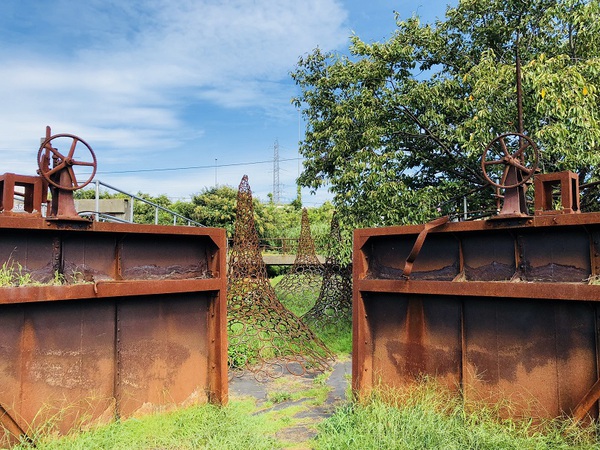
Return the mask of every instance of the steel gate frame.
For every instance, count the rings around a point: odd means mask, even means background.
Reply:
[[[226,237],[223,229],[47,220],[31,215],[12,214],[0,217],[0,261],[8,262],[37,280],[49,281],[57,274],[73,283],[66,285],[43,284],[0,288],[0,423],[14,436],[27,434],[54,421],[58,431],[64,433],[71,429],[177,406],[207,402],[223,404],[228,400],[226,312]]]
[[[366,398],[376,385],[399,387],[424,375],[433,376],[468,398],[492,402],[508,398],[513,404],[513,416],[554,417],[567,413],[581,420],[588,413],[597,419],[600,393],[600,213],[566,214],[554,212],[524,218],[448,223],[442,220],[426,225],[403,226],[354,230],[353,350],[352,387],[358,398]]]

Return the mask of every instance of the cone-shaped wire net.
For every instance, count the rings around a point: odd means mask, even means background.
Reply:
[[[307,373],[319,373],[329,368],[333,356],[325,346],[299,318],[288,310],[279,302],[269,281],[258,243],[258,237],[254,220],[252,196],[247,176],[244,176],[239,186],[234,239],[229,258],[228,277],[228,333],[229,347],[228,362],[231,376],[241,376],[250,371],[259,380],[277,377],[287,373],[301,376]]]
[[[350,264],[343,264],[341,252],[343,244],[339,223],[335,211],[331,223],[322,286],[316,303],[302,318],[313,327],[327,325],[335,322],[350,321],[352,313],[352,269]]]
[[[311,234],[308,214],[305,207],[302,212],[301,227],[300,235],[296,257],[293,265],[289,272],[282,278],[275,288],[279,300],[287,307],[294,307],[297,313],[304,314],[314,305],[317,298],[323,281],[324,267],[318,259],[316,254],[314,241]]]

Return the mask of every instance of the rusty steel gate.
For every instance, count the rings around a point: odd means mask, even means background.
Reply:
[[[227,401],[226,299],[226,239],[224,230],[219,229],[51,220],[31,214],[0,214],[0,262],[22,277],[38,282],[16,287],[0,287],[0,423],[14,435],[23,435],[54,422],[59,431],[179,405],[208,402],[222,403]]]
[[[566,207],[571,198],[564,198],[565,209],[551,211],[541,187],[536,187],[536,216],[520,217],[514,214],[492,220],[453,223],[440,219],[427,225],[405,226],[356,230],[354,235],[353,390],[360,396],[366,396],[375,385],[400,387],[424,375],[433,376],[443,383],[460,390],[466,398],[491,402],[509,399],[514,416],[549,417],[571,414],[580,419],[588,415],[598,418],[600,354],[600,213],[581,214]],[[541,175],[539,180],[554,184],[554,175]]]

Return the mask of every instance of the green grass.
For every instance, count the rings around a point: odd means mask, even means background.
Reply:
[[[253,415],[255,408],[254,402],[249,400],[231,402],[226,408],[209,405],[195,406],[168,413],[145,416],[138,419],[134,418],[99,427],[90,431],[70,435],[56,440],[51,435],[36,441],[36,449],[52,450],[56,449],[73,450],[109,449],[113,450],[154,449],[271,449],[282,448],[280,443],[273,437],[274,432],[286,425],[275,418],[262,415]],[[25,444],[14,448],[21,450],[31,449]]]
[[[87,431],[73,432],[69,435],[57,438],[52,426],[43,427],[33,435],[36,448],[46,450],[64,449],[68,450],[107,449],[127,450],[134,449],[178,449],[263,449],[296,448],[306,448],[306,442],[297,442],[292,431],[292,442],[286,432],[300,426],[306,426],[315,429],[320,418],[306,417],[301,414],[317,406],[322,406],[326,400],[330,387],[325,383],[330,372],[312,379],[288,377],[272,380],[267,387],[267,396],[265,402],[259,403],[253,398],[235,398],[226,406],[203,405],[190,407],[171,412],[129,419],[94,428]],[[25,443],[14,448],[22,450],[33,448]]]
[[[351,353],[352,349],[352,331],[351,318],[347,320],[337,320],[322,324],[316,325],[309,322],[306,323],[311,329],[333,353],[339,356],[345,356]],[[295,296],[287,295],[281,297],[282,304],[288,309],[298,316],[305,314],[315,303],[319,294],[319,289],[302,292]],[[271,279],[271,283],[277,292],[277,285],[284,276],[279,276]]]
[[[278,298],[286,308],[297,316],[300,317],[309,311],[314,305],[320,293],[320,286],[316,287],[313,286],[300,289],[294,293],[284,292],[275,287],[275,290]]]
[[[303,399],[309,399],[310,405],[322,405],[327,399],[330,388],[326,383],[326,379],[331,375],[330,371],[319,375],[309,382],[305,379],[296,377],[284,377],[274,380],[271,389],[267,396],[267,406],[281,403],[287,401],[296,402]]]
[[[329,322],[319,326],[315,326],[309,323],[308,325],[313,331],[323,342],[328,348],[332,352],[340,357],[351,354],[352,350],[352,328],[351,319],[346,320],[340,320],[336,322]]]
[[[281,280],[282,279],[284,275],[279,275],[270,279],[271,285],[275,287]]]
[[[46,437],[36,437],[36,448],[45,450],[64,449],[68,450],[99,449],[154,449],[270,449],[289,448],[325,450],[360,449],[397,449],[406,450],[437,449],[452,450],[472,449],[485,450],[510,449],[553,450],[568,449],[591,450],[600,448],[600,425],[578,426],[567,420],[558,420],[535,423],[529,420],[502,420],[500,412],[506,410],[507,403],[493,407],[480,404],[465,404],[457,394],[429,379],[404,390],[376,389],[371,397],[363,402],[347,402],[337,408],[332,416],[320,423],[312,418],[308,426],[317,426],[318,434],[315,439],[301,441],[288,433],[299,425],[307,425],[307,419],[299,418],[300,413],[324,402],[328,391],[325,381],[329,374],[324,374],[321,378],[310,381],[299,379],[277,379],[270,388],[266,402],[258,405],[254,399],[235,399],[225,407],[206,405],[191,407],[172,412],[130,419],[56,439],[50,432]],[[24,444],[14,448],[21,450],[32,448]]]
[[[492,408],[484,405],[464,405],[459,396],[442,388],[434,382],[426,381],[405,392],[379,391],[364,403],[350,403],[338,409],[335,414],[320,425],[320,432],[314,448],[321,450],[332,449],[397,449],[401,450],[424,449],[477,449],[481,450],[516,449],[575,449],[588,450],[600,448],[600,426],[579,427],[566,420],[548,421],[536,424],[529,420],[504,420],[500,416],[501,407]]]
[[[30,273],[26,272],[20,263],[10,260],[5,262],[4,262],[0,268],[0,287],[15,286],[22,286],[34,284]]]

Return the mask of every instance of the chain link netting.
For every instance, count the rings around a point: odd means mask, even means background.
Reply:
[[[334,212],[331,223],[324,267],[323,281],[318,298],[313,307],[301,317],[312,327],[322,327],[329,324],[352,321],[352,268],[350,264],[343,264],[343,258],[341,254],[344,245],[336,212]]]
[[[334,356],[305,324],[301,319],[285,308],[277,298],[268,278],[266,268],[262,258],[255,224],[251,191],[246,174],[242,179],[238,190],[236,222],[232,248],[229,253],[228,279],[228,334],[229,344],[228,363],[231,377],[242,376],[247,372],[253,373],[257,380],[264,380],[277,377],[287,373],[300,376],[309,373],[319,373],[329,369]]]
[[[315,244],[311,234],[309,218],[305,207],[302,212],[300,236],[295,260],[293,265],[289,272],[283,276],[279,283],[275,287],[276,293],[280,301],[287,307],[294,307],[297,313],[301,315],[306,313],[315,303],[322,285],[324,272],[324,267],[317,257],[315,249]]]

